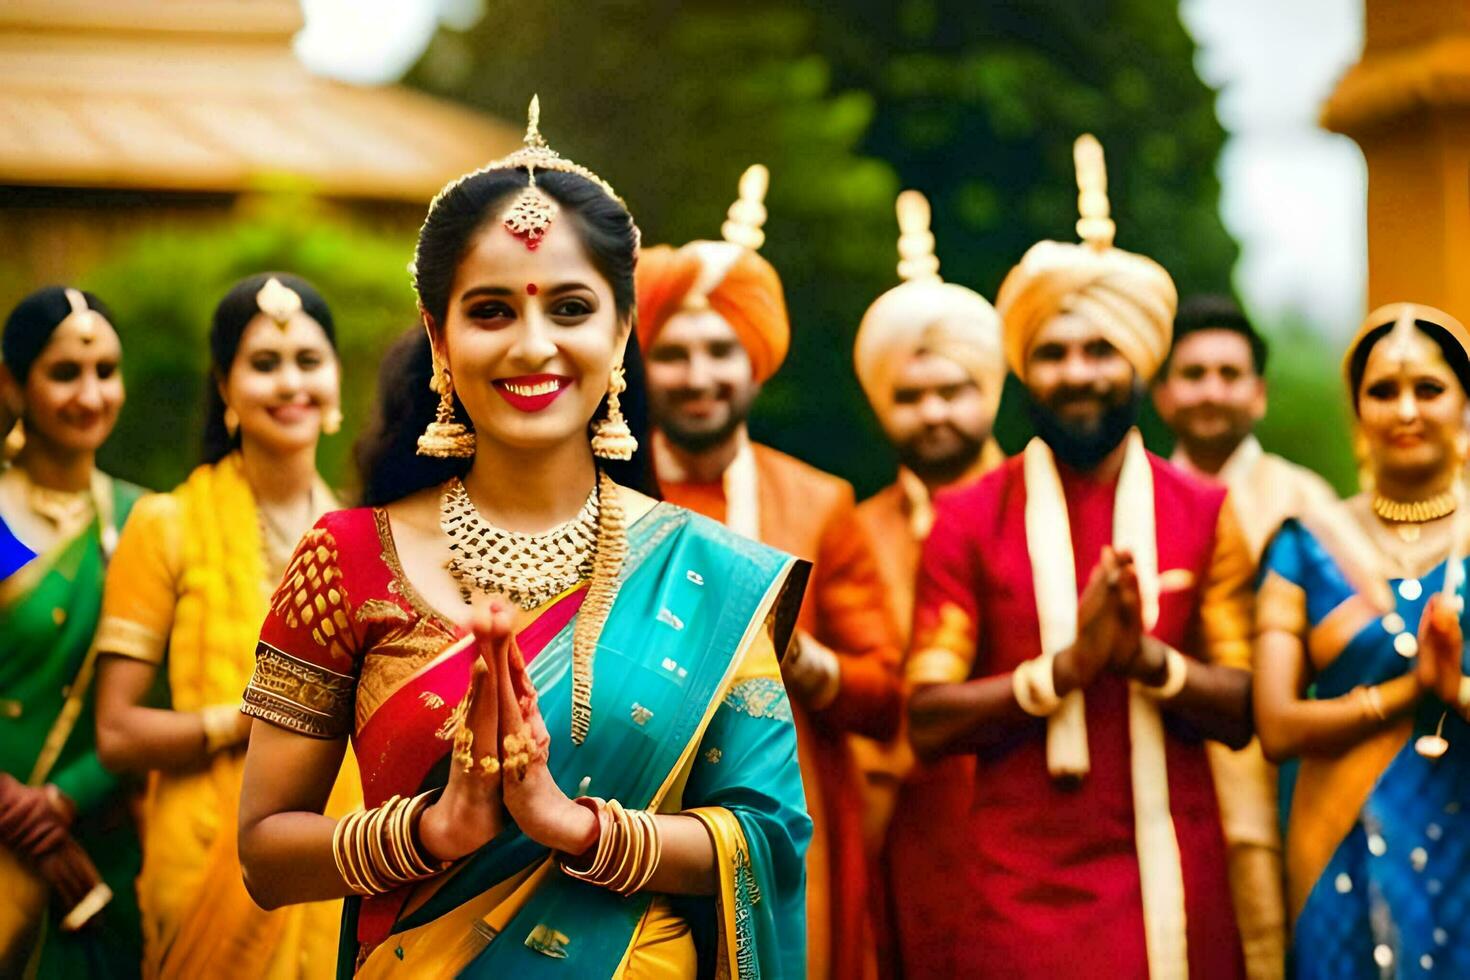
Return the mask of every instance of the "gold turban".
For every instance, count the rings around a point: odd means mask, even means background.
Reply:
[[[854,352],[856,371],[866,395],[881,419],[893,406],[893,374],[910,356],[922,350],[947,358],[960,366],[980,388],[992,415],[998,404],[1006,371],[1001,352],[999,319],[991,304],[973,290],[940,280],[927,200],[918,191],[904,191],[896,204],[901,232],[899,274],[905,281],[881,295],[868,309],[859,327]]]
[[[740,198],[729,210],[729,217],[722,229],[723,241],[695,241],[677,249],[661,245],[642,251],[636,270],[639,343],[646,352],[669,320],[682,311],[710,309],[728,322],[750,358],[754,380],[760,384],[777,371],[787,354],[790,340],[790,324],[781,281],[773,266],[755,251],[765,241],[761,230],[766,214],[762,201],[768,178],[765,167],[754,165],[745,172],[740,183]]]
[[[1000,286],[996,306],[1003,323],[1004,351],[1011,370],[1024,379],[1025,360],[1039,332],[1055,316],[1066,313],[1078,315],[1095,324],[1132,365],[1144,381],[1153,377],[1170,349],[1178,293],[1168,272],[1152,259],[1114,247],[1101,145],[1091,135],[1082,135],[1074,146],[1081,218],[1077,225],[1082,244],[1045,241],[1033,245]]]

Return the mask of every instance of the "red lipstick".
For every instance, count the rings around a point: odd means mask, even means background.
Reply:
[[[508,404],[520,411],[532,413],[545,409],[570,387],[572,378],[551,374],[538,374],[493,380],[493,385]]]

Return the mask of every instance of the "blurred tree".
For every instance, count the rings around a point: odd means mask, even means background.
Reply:
[[[282,268],[304,276],[321,290],[333,312],[342,366],[343,434],[324,439],[318,462],[330,484],[350,490],[350,444],[372,403],[380,354],[399,332],[414,325],[414,299],[406,267],[414,248],[411,235],[387,233],[349,220],[322,203],[298,196],[279,194],[244,200],[231,217],[215,226],[165,229],[143,233],[86,275],[83,285],[105,299],[114,312],[122,338],[128,401],[113,437],[100,454],[101,465],[110,472],[153,488],[167,489],[180,482],[197,462],[209,358],[207,337],[215,304],[236,280],[259,271]]]
[[[772,171],[765,253],[783,275],[794,326],[793,355],[757,403],[755,434],[851,479],[865,492],[891,479],[893,460],[852,376],[851,341],[866,305],[896,281],[895,193],[904,186],[922,188],[934,202],[938,250],[946,276],[992,297],[1006,270],[1039,238],[1074,239],[1075,193],[1070,144],[1083,130],[1096,133],[1107,150],[1119,245],[1159,258],[1185,290],[1225,288],[1236,250],[1218,219],[1215,163],[1223,138],[1210,93],[1192,70],[1193,45],[1172,4],[1149,0],[1013,0],[1001,5],[952,0],[850,0],[836,5],[786,0],[544,0],[535,4],[494,4],[472,30],[440,32],[408,81],[518,119],[532,91],[541,94],[544,131],[555,148],[603,174],[629,201],[649,243],[716,236],[744,166],[763,161]],[[1015,412],[1003,409],[1002,440],[1014,450],[1026,436]]]

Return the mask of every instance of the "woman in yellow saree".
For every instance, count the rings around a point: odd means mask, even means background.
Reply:
[[[232,288],[216,309],[211,336],[212,370],[202,464],[173,492],[140,499],[123,531],[108,577],[99,632],[98,745],[103,763],[114,770],[149,773],[143,832],[143,865],[137,888],[143,917],[145,977],[325,978],[333,972],[336,949],[320,935],[335,922],[341,903],[326,903],[270,914],[256,907],[241,884],[234,830],[250,719],[238,711],[267,601],[299,536],[335,502],[314,468],[318,437],[338,425],[338,372],[331,313],[317,290],[298,277],[277,273],[251,276]],[[350,772],[338,790],[343,809],[359,800]],[[159,680],[167,683],[167,706],[160,706]]]
[[[655,499],[646,449],[641,359],[630,335],[637,228],[605,182],[548,150],[535,128],[534,107],[526,149],[450,185],[433,202],[416,250],[415,280],[430,341],[397,347],[385,368],[382,419],[362,458],[368,507],[326,516],[303,543],[267,618],[245,709],[257,717],[241,802],[241,856],[252,893],[266,906],[349,895],[339,970],[342,976],[798,977],[805,961],[803,860],[810,833],[797,763],[795,733],[777,662],[800,601],[802,570],[795,560]],[[321,815],[321,804],[349,736],[360,764],[368,809],[338,822]]]
[[[92,705],[92,639],[98,623],[105,566],[117,541],[117,529],[142,490],[99,471],[94,456],[111,433],[125,399],[119,338],[106,307],[92,294],[59,286],[42,289],[21,300],[5,322],[0,386],[6,407],[20,418],[21,447],[8,466],[0,467],[0,748],[0,962],[0,976],[128,978],[137,976],[141,942],[133,884],[139,861],[137,833],[127,806],[128,787],[102,768],[97,758]]]

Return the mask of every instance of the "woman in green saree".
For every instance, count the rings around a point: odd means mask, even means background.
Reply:
[[[97,470],[94,455],[112,431],[124,399],[120,344],[107,310],[95,296],[72,288],[48,287],[26,297],[9,316],[4,329],[0,389],[9,411],[19,417],[18,454],[0,473],[0,520],[30,557],[0,580],[0,633],[5,639],[0,665],[0,894],[0,975],[124,977],[138,975],[140,937],[133,881],[139,866],[138,843],[124,795],[125,788],[97,762],[92,715],[92,642],[98,619],[105,566],[121,524],[141,490]]]
[[[386,360],[380,418],[361,455],[367,507],[327,515],[301,543],[267,617],[244,710],[256,718],[241,805],[240,850],[248,887],[264,906],[349,895],[339,967],[341,976],[800,976],[805,961],[803,863],[810,832],[796,759],[795,733],[778,666],[799,602],[804,570],[795,560],[658,500],[646,454],[641,363],[631,329],[637,230],[623,204],[601,178],[554,155],[536,132],[534,107],[525,150],[451,184],[432,203],[415,254],[415,280],[428,337],[400,343]],[[333,822],[320,808],[349,736],[361,769],[367,810]]]

